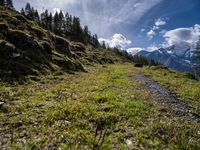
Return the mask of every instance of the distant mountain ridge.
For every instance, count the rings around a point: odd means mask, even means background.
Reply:
[[[173,45],[165,48],[161,48],[157,50],[151,52],[143,50],[135,54],[135,55],[144,56],[148,58],[152,59],[159,62],[167,67],[174,69],[180,72],[190,72],[194,74],[195,74],[194,67],[195,64],[193,58],[192,58],[194,54],[195,50],[193,45],[189,45],[185,43],[181,43],[180,45]]]

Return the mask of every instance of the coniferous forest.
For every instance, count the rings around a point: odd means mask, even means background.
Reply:
[[[79,18],[71,15],[71,14],[68,13],[64,14],[63,11],[57,12],[54,14],[53,14],[47,10],[46,10],[40,14],[39,14],[37,10],[32,7],[28,2],[25,7],[21,9],[21,14],[30,20],[37,22],[43,28],[63,37],[69,38],[73,40],[79,41],[85,43],[89,43],[97,47],[101,45],[99,44],[98,40],[98,36],[95,34],[96,35],[92,35],[87,26],[82,27]]]

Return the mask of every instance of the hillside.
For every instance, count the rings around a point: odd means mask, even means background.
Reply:
[[[11,9],[0,6],[0,149],[5,150],[9,149],[18,150],[24,149],[31,150],[97,150],[108,150],[119,149],[126,150],[139,149],[146,150],[153,149],[160,150],[164,149],[175,150],[189,149],[194,150],[200,149],[200,82],[195,79],[190,73],[180,73],[169,69],[152,60],[145,57],[133,56],[126,51],[122,51],[116,48],[106,48],[102,46],[97,46],[87,40],[82,42],[77,39],[61,35],[59,36],[39,26],[38,23],[29,20],[16,11]]]
[[[36,76],[43,74],[56,73],[62,72],[85,71],[87,70],[86,67],[95,63],[111,63],[123,61],[128,61],[116,53],[100,48],[96,48],[89,44],[82,44],[78,42],[73,42],[61,37],[54,34],[48,31],[43,29],[34,22],[27,19],[17,12],[8,8],[4,8],[0,6],[0,67],[0,77],[2,80],[23,79],[29,75]]]

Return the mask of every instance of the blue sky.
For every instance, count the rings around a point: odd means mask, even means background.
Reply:
[[[60,9],[73,15],[79,16],[81,20],[83,25],[88,25],[92,33],[97,33],[101,41],[104,40],[110,46],[117,46],[123,49],[135,50],[140,49],[147,49],[152,50],[162,46],[177,43],[188,42],[195,41],[199,35],[198,28],[199,28],[198,24],[200,24],[200,0],[14,0],[14,5],[18,10],[26,4],[26,2],[29,2],[36,8],[40,11],[47,9],[52,12]]]

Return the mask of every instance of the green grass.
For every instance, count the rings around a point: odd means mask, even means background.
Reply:
[[[135,80],[135,74],[137,71],[131,64],[118,65],[111,65],[97,66],[88,68],[88,73],[77,73],[73,75],[66,74],[55,76],[47,76],[41,77],[39,81],[30,81],[21,85],[9,85],[6,83],[1,83],[0,92],[0,100],[5,102],[0,112],[0,126],[1,138],[3,142],[2,148],[23,149],[51,149],[55,148],[66,149],[154,149],[186,149],[199,148],[200,131],[199,124],[185,120],[177,120],[174,116],[166,117],[164,113],[160,111],[160,107],[153,102],[150,95],[143,90],[143,86]]]
[[[180,73],[166,69],[159,68],[151,68],[147,67],[140,70],[143,72],[147,75],[149,76],[156,81],[166,86],[179,97],[186,102],[190,104],[194,107],[196,108],[196,112],[199,113],[200,113],[200,82],[191,78],[189,74],[186,74]]]
[[[28,20],[18,12],[10,9],[5,9],[0,6],[0,65],[0,79],[8,82],[15,81],[22,81],[29,76],[36,76],[54,73],[59,72],[72,73],[78,71],[85,71],[85,66],[89,65],[100,64],[109,64],[118,62],[127,62],[128,60],[115,52],[100,48],[96,48],[89,43],[82,44],[78,42],[72,41],[69,39],[58,36],[53,33],[42,28],[35,22]],[[15,52],[15,54],[20,54],[20,57],[13,58],[12,56]]]

